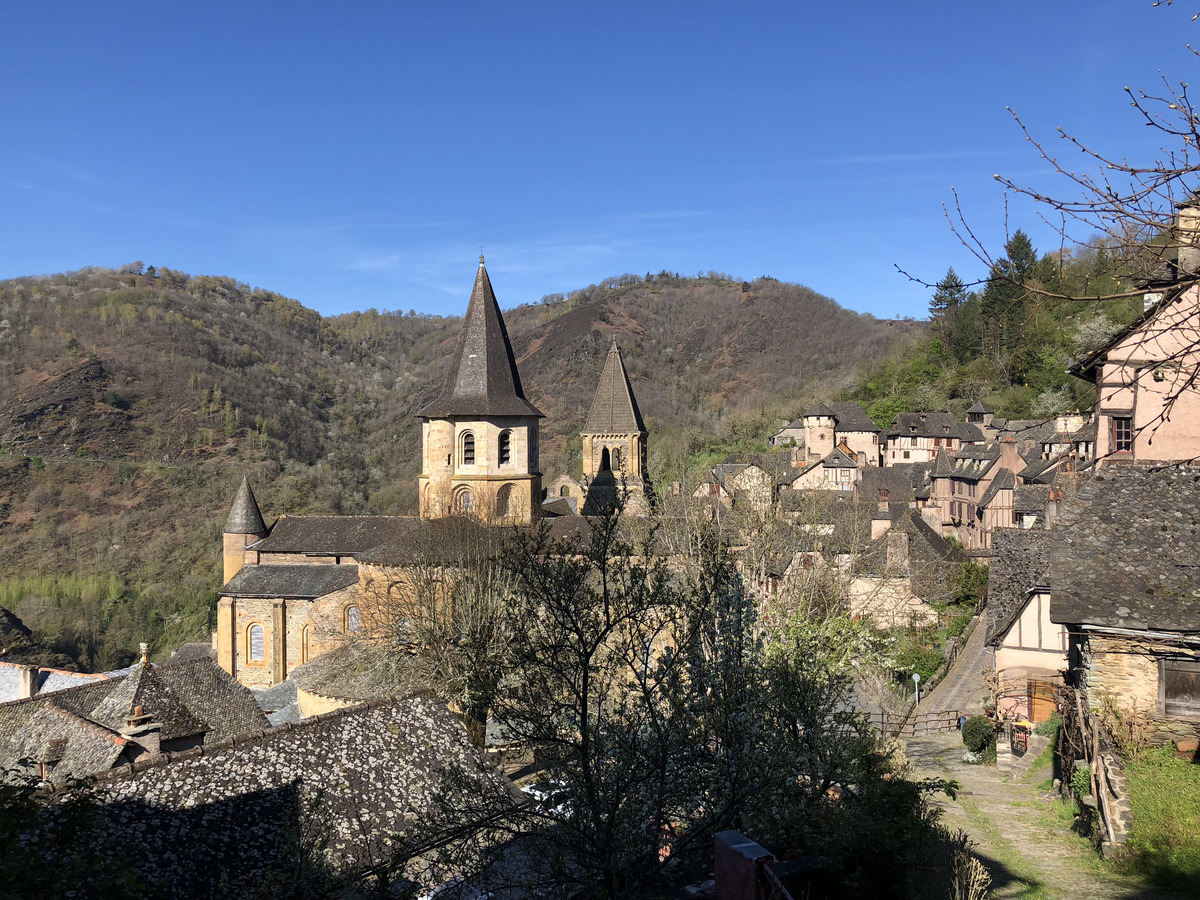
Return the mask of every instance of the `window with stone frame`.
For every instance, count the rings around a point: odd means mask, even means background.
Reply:
[[[462,437],[462,457],[463,465],[475,465],[475,438],[473,432],[465,432]]]
[[[361,626],[359,606],[354,605],[346,607],[345,614],[345,633],[354,633],[359,631]]]
[[[498,458],[500,466],[511,464],[511,432],[506,430],[500,433],[498,445]]]
[[[1133,436],[1132,417],[1126,416],[1112,416],[1111,421],[1111,428],[1112,448],[1113,452],[1133,452]]]
[[[1168,658],[1160,661],[1160,682],[1159,686],[1160,702],[1164,714],[1192,718],[1200,718],[1200,660],[1189,658]]]
[[[264,628],[259,624],[252,624],[248,630],[249,656],[250,661],[264,661],[265,655]]]

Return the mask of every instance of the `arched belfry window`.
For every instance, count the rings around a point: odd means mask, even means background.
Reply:
[[[601,452],[599,470],[600,472],[607,471],[611,468],[610,461],[610,454],[608,448],[604,448]]]
[[[264,630],[261,624],[252,624],[248,630],[249,658],[252,661],[263,661],[265,652],[264,643]]]
[[[503,466],[511,464],[511,432],[506,430],[501,432],[499,436],[498,453],[499,464]]]
[[[351,633],[358,632],[361,626],[360,619],[360,611],[357,606],[351,605],[346,608],[345,615],[345,629],[346,633]]]
[[[475,465],[475,438],[473,432],[465,432],[462,437],[462,459],[464,465]]]
[[[614,471],[620,471],[622,464],[621,450],[618,448],[614,448],[611,455],[612,467]]]

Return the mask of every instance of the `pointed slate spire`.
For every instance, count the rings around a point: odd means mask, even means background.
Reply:
[[[267,535],[267,530],[247,477],[244,477],[235,499],[224,529],[224,534],[240,534],[253,535],[261,537]]]
[[[582,432],[586,434],[622,434],[645,433],[646,429],[630,384],[617,342],[614,337],[611,345],[592,406]]]
[[[454,367],[440,396],[417,415],[426,418],[509,416],[528,416],[545,417],[525,397],[504,322],[481,255],[477,275],[455,353]]]
[[[935,457],[932,473],[932,477],[948,477],[954,475],[954,465],[944,448],[938,448]]]

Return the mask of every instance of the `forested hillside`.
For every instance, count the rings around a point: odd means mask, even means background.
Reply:
[[[1018,229],[1006,245],[1006,256],[998,261],[976,291],[970,291],[951,267],[931,295],[929,333],[919,341],[897,345],[882,363],[868,363],[844,398],[859,401],[879,426],[888,427],[897,413],[920,410],[951,411],[959,415],[978,399],[988,402],[1002,418],[1044,418],[1069,410],[1090,411],[1094,398],[1093,386],[1066,373],[1071,363],[1102,344],[1142,312],[1141,298],[1084,300],[1136,290],[1135,280],[1101,241],[1060,254],[1038,254],[1026,234]]]
[[[158,657],[185,640],[205,637],[219,576],[219,532],[240,476],[249,474],[268,521],[280,513],[411,514],[415,511],[420,432],[415,415],[442,387],[460,319],[370,311],[325,318],[292,299],[222,277],[198,276],[138,264],[117,270],[98,269],[0,282],[0,606],[12,609],[40,637],[85,668],[109,668],[130,661],[139,640],[151,640]],[[508,311],[506,320],[527,393],[543,413],[543,470],[548,478],[578,466],[578,436],[610,339],[618,337],[652,435],[651,468],[655,478],[673,478],[706,446],[758,436],[815,399],[846,389],[861,366],[923,333],[923,324],[858,316],[805,288],[765,278],[739,283],[721,275],[688,279],[664,272],[652,277],[625,276]]]

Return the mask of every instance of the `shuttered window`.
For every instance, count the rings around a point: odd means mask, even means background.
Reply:
[[[255,624],[250,627],[249,632],[250,660],[255,661],[260,661],[264,660],[264,630],[261,625]]]
[[[1174,715],[1195,718],[1200,717],[1200,661],[1190,660],[1174,660],[1168,659],[1161,662],[1160,691],[1164,712],[1168,715]]]

